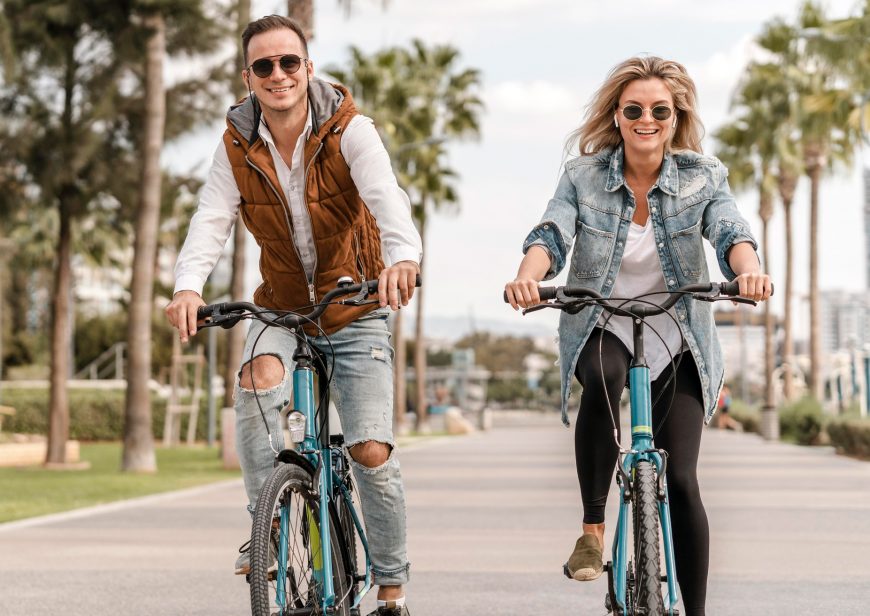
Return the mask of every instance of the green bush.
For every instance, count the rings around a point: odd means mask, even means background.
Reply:
[[[99,441],[122,439],[125,392],[120,390],[70,389],[69,394],[70,424],[70,438],[85,441]],[[16,415],[4,418],[2,431],[29,434],[46,434],[48,425],[48,389],[14,389],[3,389],[3,404],[15,408]],[[152,431],[156,439],[162,439],[167,401],[152,394]],[[207,438],[207,399],[203,395],[197,422],[196,439]],[[182,421],[182,439],[186,437],[186,417]]]
[[[850,419],[838,418],[830,420],[825,427],[831,443],[839,452],[849,455],[865,458],[870,458],[870,419]]]
[[[743,426],[744,432],[751,433],[760,433],[760,413],[757,408],[751,407],[739,400],[732,400],[732,404],[729,408],[729,415]],[[715,425],[716,421],[716,415],[711,422]]]
[[[781,439],[803,445],[812,445],[819,444],[826,422],[820,403],[812,398],[808,397],[786,406],[782,407],[779,412],[780,420]]]

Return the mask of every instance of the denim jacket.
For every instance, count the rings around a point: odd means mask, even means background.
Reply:
[[[568,161],[553,198],[549,202],[541,221],[529,234],[523,245],[524,254],[532,245],[542,245],[551,255],[551,266],[544,280],[553,278],[564,268],[573,242],[567,285],[588,287],[609,298],[619,270],[636,201],[624,178],[623,145]],[[715,249],[721,273],[730,281],[736,277],[726,259],[729,249],[738,242],[749,242],[757,251],[757,244],[746,221],[739,212],[729,188],[726,167],[715,157],[686,151],[665,154],[659,177],[646,196],[661,266],[668,289],[710,280],[702,240],[707,239]],[[713,416],[724,375],[723,361],[710,303],[681,299],[674,308],[681,331],[698,368],[702,389],[706,423]],[[601,307],[588,307],[575,316],[562,311],[559,326],[559,343],[562,395],[562,422],[569,426],[567,409],[572,377],[581,351],[602,311]]]

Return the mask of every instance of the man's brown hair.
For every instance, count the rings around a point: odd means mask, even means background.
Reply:
[[[277,15],[269,15],[249,23],[242,34],[242,42],[244,54],[244,59],[247,69],[248,63],[248,48],[250,40],[255,36],[272,30],[281,29],[288,29],[297,34],[301,41],[306,56],[308,56],[308,51],[307,42],[303,31],[300,25],[295,21],[285,16]]]

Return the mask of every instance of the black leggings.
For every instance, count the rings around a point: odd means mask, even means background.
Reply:
[[[704,616],[709,558],[709,531],[707,517],[701,498],[696,472],[704,414],[701,388],[697,367],[687,351],[683,356],[676,375],[676,393],[669,413],[666,408],[671,399],[673,383],[669,384],[652,411],[655,446],[668,451],[667,477],[677,576],[687,616]],[[608,414],[608,406],[604,391],[606,385],[616,425],[619,426],[619,400],[626,383],[631,355],[622,342],[611,332],[596,327],[580,354],[575,373],[583,388],[575,432],[575,453],[584,511],[583,522],[587,524],[603,523],[608,490],[613,480],[618,451],[613,435],[613,424]],[[672,371],[670,366],[652,384],[652,402],[663,389]],[[599,360],[599,340],[602,344],[604,375]]]

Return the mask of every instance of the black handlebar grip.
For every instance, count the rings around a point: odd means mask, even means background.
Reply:
[[[556,298],[557,287],[539,287],[538,290],[541,301],[545,301]],[[509,302],[506,291],[503,291],[503,300],[506,304]]]
[[[721,283],[720,286],[720,291],[723,295],[734,296],[739,295],[739,285],[737,281],[733,279],[733,281]]]
[[[720,292],[725,295],[732,296],[739,296],[739,286],[738,281],[734,280],[730,282],[721,283],[720,288]],[[771,297],[774,293],[774,286],[771,282]]]
[[[556,299],[557,287],[548,286],[550,287],[538,287],[539,295],[542,301],[552,300],[551,299]]]
[[[203,320],[213,315],[213,306],[205,305],[201,306],[197,309],[197,320]]]

